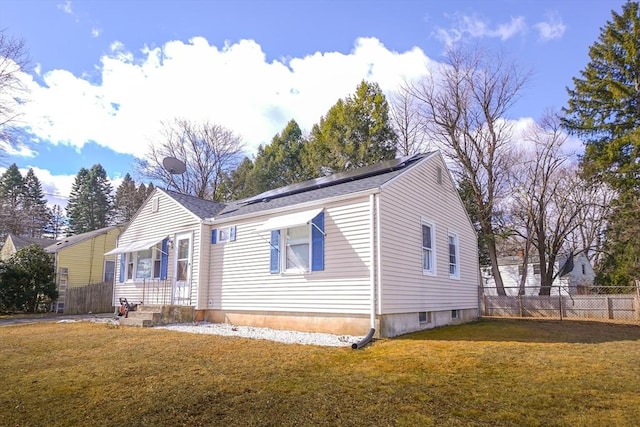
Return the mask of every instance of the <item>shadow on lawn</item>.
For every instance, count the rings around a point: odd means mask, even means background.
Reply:
[[[482,319],[475,322],[459,325],[441,327],[405,335],[395,338],[399,340],[442,341],[483,341],[547,343],[599,343],[621,341],[640,341],[640,325],[616,324],[597,322],[593,321],[512,319]]]

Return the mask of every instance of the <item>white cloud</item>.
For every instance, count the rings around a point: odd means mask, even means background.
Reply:
[[[260,46],[250,39],[218,47],[210,45],[204,38],[196,37],[187,42],[171,41],[158,48],[145,48],[136,53],[129,51],[119,42],[112,42],[110,54],[101,58],[99,84],[64,70],[52,70],[43,75],[44,86],[30,81],[32,102],[25,105],[25,121],[38,138],[81,148],[86,142],[93,141],[117,152],[143,156],[151,138],[157,135],[161,121],[181,117],[221,124],[241,135],[251,152],[261,143],[267,143],[293,118],[307,131],[340,98],[351,94],[362,79],[378,82],[383,90],[394,90],[405,77],[410,79],[427,72],[431,62],[419,47],[400,53],[389,50],[376,38],[360,38],[350,53],[320,52],[303,57],[268,62]]]
[[[91,30],[91,37],[96,38],[100,36],[102,32],[102,29],[94,27]]]
[[[554,39],[561,38],[566,30],[566,27],[561,18],[556,14],[554,13],[549,15],[547,21],[538,22],[534,26],[538,31],[539,36],[542,40],[546,41]]]
[[[0,141],[0,151],[4,151],[7,155],[12,156],[16,156],[30,158],[34,157],[37,153],[25,144],[11,145],[4,141]]]
[[[435,37],[442,41],[445,45],[450,46],[466,38],[498,38],[502,40],[507,40],[518,35],[526,32],[527,26],[525,18],[521,16],[513,17],[507,22],[499,24],[493,28],[486,20],[474,15],[470,16],[466,15],[457,15],[454,17],[455,23],[449,28],[444,28],[438,27],[434,32]]]
[[[57,4],[57,8],[61,10],[65,13],[71,15],[73,15],[73,12],[71,4],[71,0],[66,0],[65,2]]]

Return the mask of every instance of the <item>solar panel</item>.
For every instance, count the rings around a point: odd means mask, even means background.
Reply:
[[[423,155],[417,154],[385,161],[359,168],[305,181],[288,185],[264,192],[249,199],[244,203],[249,204],[294,194],[314,189],[318,189],[345,182],[364,178],[377,175],[395,170],[402,169]]]

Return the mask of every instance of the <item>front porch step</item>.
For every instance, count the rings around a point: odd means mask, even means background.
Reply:
[[[127,317],[120,317],[119,324],[123,326],[150,327],[175,323],[186,323],[193,322],[194,318],[194,307],[169,305],[170,306],[154,305],[138,305],[135,311],[130,311]]]

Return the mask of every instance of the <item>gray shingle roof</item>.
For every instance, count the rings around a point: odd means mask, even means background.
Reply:
[[[32,244],[35,244],[43,248],[47,247],[47,246],[56,241],[52,239],[47,239],[37,238],[25,236],[20,236],[10,233],[8,237],[10,236],[16,251]]]
[[[201,219],[213,218],[221,220],[254,213],[306,203],[333,197],[343,196],[377,188],[397,176],[405,172],[424,158],[428,157],[432,153],[426,153],[395,160],[390,168],[380,167],[384,162],[364,168],[354,170],[345,174],[336,174],[331,176],[292,185],[269,191],[259,195],[225,204],[202,199],[169,190],[163,190],[171,197]]]
[[[215,202],[198,198],[190,195],[186,195],[170,190],[163,190],[171,197],[195,215],[201,219],[210,218],[219,213],[225,206],[223,203]]]
[[[347,195],[377,188],[399,175],[405,172],[420,161],[431,154],[427,153],[409,157],[400,162],[396,168],[385,169],[371,174],[357,175],[357,170],[352,178],[332,183],[311,186],[299,192],[272,197],[261,198],[260,195],[230,203],[219,213],[214,218],[220,220],[253,213],[291,206],[298,204],[322,200],[327,198]],[[307,182],[312,183],[313,179]],[[265,192],[267,195],[272,192]]]
[[[59,250],[73,245],[83,241],[88,240],[99,235],[108,233],[111,230],[118,227],[123,227],[128,224],[121,224],[119,225],[114,225],[91,231],[63,238],[50,245],[45,248],[45,251],[53,253]]]

